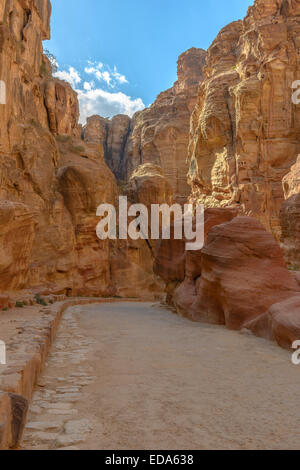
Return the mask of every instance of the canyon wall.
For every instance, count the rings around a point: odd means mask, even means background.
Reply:
[[[79,110],[77,96],[70,85],[53,77],[50,61],[43,53],[42,41],[48,38],[51,7],[49,0],[5,0],[0,7],[0,79],[6,83],[6,105],[0,105],[0,279],[1,293],[20,292],[158,298],[166,287],[168,299],[179,311],[195,319],[203,318],[205,309],[220,322],[241,326],[246,320],[241,312],[242,321],[227,319],[226,295],[238,313],[242,311],[234,271],[239,259],[245,256],[241,277],[247,277],[246,264],[252,262],[250,251],[262,266],[267,265],[285,279],[279,292],[275,281],[255,313],[259,316],[263,308],[271,308],[273,300],[279,303],[297,291],[300,260],[299,195],[300,109],[292,100],[292,83],[298,79],[300,3],[294,0],[256,0],[243,21],[234,22],[222,30],[207,52],[193,48],[180,55],[178,62],[178,79],[172,88],[160,94],[151,107],[135,114],[133,118],[121,115],[108,119],[98,116],[91,116],[82,130],[78,123]],[[203,203],[206,208],[205,238],[208,245],[203,252],[185,253],[184,241],[162,241],[157,244],[150,240],[100,241],[96,235],[96,210],[99,204],[107,202],[117,206],[119,195],[128,195],[128,203],[155,204],[190,201]],[[280,242],[290,268],[297,273],[293,276],[284,266],[271,234]],[[227,243],[242,245],[247,253],[229,250]],[[224,268],[221,258],[222,247],[228,254],[228,267]],[[257,246],[251,239],[254,235],[262,242]],[[269,289],[266,279],[262,276],[261,285]],[[219,297],[212,295],[217,285]],[[227,223],[226,236],[221,234]],[[246,238],[237,230],[246,231]],[[253,289],[259,288],[253,280]],[[219,254],[214,255],[213,246]]]
[[[300,22],[300,3],[294,0],[256,0],[244,20],[235,22],[225,27],[219,34],[208,50],[203,82],[200,89],[196,106],[192,116],[189,152],[189,180],[192,190],[191,200],[203,203],[208,207],[219,207],[234,206],[240,208],[242,213],[256,217],[279,240],[281,235],[280,218],[280,210],[285,197],[282,181],[296,161],[300,150],[300,106],[292,103],[292,83],[300,78],[300,53],[299,44]]]
[[[137,296],[138,286],[145,297],[153,298],[153,292],[162,292],[161,283],[155,276],[152,269],[153,257],[148,247],[139,248],[111,246],[110,241],[100,241],[96,235],[96,226],[99,220],[96,216],[96,209],[100,203],[117,204],[118,190],[115,177],[106,164],[104,159],[106,150],[99,139],[95,141],[92,134],[83,142],[78,124],[79,110],[77,95],[67,83],[53,78],[50,61],[43,53],[42,41],[50,37],[50,23],[51,5],[49,0],[5,0],[0,3],[0,78],[6,85],[6,104],[0,104],[0,229],[0,283],[1,293],[15,294],[21,292],[24,299],[29,293],[108,296],[116,295]],[[115,122],[118,131],[130,118],[113,119],[108,138],[111,160],[121,151],[120,135],[116,137]]]
[[[295,0],[256,0],[243,21],[237,21],[223,28],[208,50],[197,100],[191,119],[188,156],[189,162],[188,180],[191,187],[190,202],[205,204],[205,239],[203,249],[195,251],[186,251],[184,240],[159,240],[156,250],[155,270],[166,283],[167,300],[179,314],[196,321],[225,325],[232,329],[248,329],[258,336],[274,340],[281,346],[289,348],[300,332],[300,165],[300,107],[292,98],[295,88],[294,84],[300,77],[300,2]]]
[[[172,186],[175,202],[185,203],[190,192],[186,176],[188,172],[187,151],[189,138],[190,118],[196,102],[199,84],[203,78],[203,67],[205,62],[206,52],[201,49],[192,48],[181,55],[178,60],[178,78],[173,87],[159,95],[151,107],[135,114],[131,120],[126,116],[116,116],[110,120],[97,116],[89,118],[83,132],[85,141],[96,141],[102,145],[105,150],[105,158],[108,165],[115,175],[120,183],[125,183],[129,181],[136,168],[145,164],[153,164],[162,168],[166,178]]]

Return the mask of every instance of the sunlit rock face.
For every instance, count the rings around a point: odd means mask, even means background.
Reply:
[[[238,212],[255,217],[280,240],[290,267],[296,272],[299,261],[299,199],[300,107],[292,102],[292,83],[300,77],[299,66],[300,9],[298,1],[256,1],[245,19],[231,24],[222,30],[208,51],[192,48],[180,56],[178,62],[178,80],[173,87],[159,95],[151,107],[138,113],[132,118],[120,115],[110,119],[91,116],[82,130],[78,124],[79,109],[77,95],[67,83],[53,78],[51,64],[43,53],[42,41],[48,38],[51,8],[49,0],[5,0],[0,3],[0,79],[6,83],[6,105],[0,105],[0,226],[0,293],[27,289],[81,295],[110,295],[152,298],[160,295],[164,285],[153,272],[155,253],[152,241],[100,241],[96,235],[96,207],[102,203],[118,204],[118,195],[127,195],[129,203],[156,204],[191,201],[204,203],[207,209],[206,238],[212,226],[229,222]],[[198,290],[202,272],[203,253],[185,254],[183,242],[176,247],[171,240],[163,243],[156,263],[158,272],[167,286],[170,301],[184,311]]]
[[[120,183],[128,182],[137,167],[144,164],[152,164],[161,167],[173,190],[175,200],[182,203],[186,201],[190,191],[187,181],[188,166],[186,161],[190,126],[190,117],[196,102],[199,84],[203,78],[202,70],[205,62],[206,52],[201,49],[192,48],[181,55],[178,61],[178,80],[173,87],[159,95],[151,107],[135,114],[131,120],[128,116],[117,115],[110,120],[95,116],[88,119],[84,131],[84,139],[88,142],[92,140],[101,144],[105,150],[105,158],[108,165]]]
[[[178,80],[172,88],[160,94],[151,107],[136,114],[131,122],[131,131],[127,141],[123,163],[123,172],[127,180],[140,164],[150,163],[160,166],[173,189],[175,202],[185,202],[190,192],[187,182],[188,166],[186,162],[190,123],[190,117],[196,101],[199,85],[203,77],[203,67],[207,53],[201,49],[192,48],[180,56],[178,62]]]
[[[300,193],[299,193],[292,196],[284,202],[281,209],[280,216],[282,231],[281,241],[285,253],[285,257],[291,269],[295,271],[300,271]]]
[[[43,54],[42,40],[50,38],[50,21],[51,5],[48,0],[5,0],[0,3],[0,79],[6,83],[6,105],[0,105],[0,213],[1,234],[0,247],[0,292],[30,289],[51,292],[98,294],[105,293],[110,290],[109,252],[108,245],[96,238],[96,206],[102,202],[114,202],[116,187],[115,178],[105,164],[100,146],[81,143],[78,122],[79,108],[76,94],[69,84],[53,78],[50,62]]]
[[[126,143],[130,130],[131,120],[129,116],[123,115],[117,115],[110,119],[105,118],[95,115],[88,118],[86,124],[83,129],[83,138],[86,143],[97,143],[101,145],[103,149],[103,154],[107,164],[114,174],[119,182],[124,182],[124,176],[122,170],[122,165]]]
[[[153,255],[144,241],[133,247],[99,240],[96,234],[96,227],[99,220],[96,216],[97,207],[103,203],[118,204],[117,182],[112,169],[117,177],[130,126],[130,118],[126,116],[117,116],[110,121],[96,116],[89,118],[87,126],[82,130],[78,124],[79,110],[77,95],[69,84],[53,77],[51,63],[43,53],[42,41],[50,37],[50,25],[51,3],[47,0],[7,0],[0,3],[0,78],[6,85],[6,105],[0,105],[0,224],[2,228],[0,240],[0,293],[24,290],[43,293],[65,293],[69,295],[121,295],[138,296],[139,290],[149,299],[162,292],[161,281],[152,273]]]
[[[296,163],[292,166],[289,173],[283,178],[283,187],[285,198],[287,199],[292,196],[296,194],[300,193],[300,156],[299,154]]]
[[[219,34],[208,50],[207,57],[207,65],[204,69],[204,80],[201,86],[196,106],[192,116],[189,150],[189,180],[192,190],[192,200],[203,203],[208,207],[218,207],[233,206],[239,207],[242,213],[256,217],[279,240],[281,231],[279,216],[281,206],[284,200],[284,189],[282,181],[296,161],[300,147],[299,131],[300,127],[300,105],[295,105],[292,100],[292,83],[300,77],[299,59],[300,7],[299,1],[265,0],[257,0],[249,10],[245,19],[226,26]]]

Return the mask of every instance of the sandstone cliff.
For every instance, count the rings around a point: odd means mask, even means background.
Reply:
[[[292,103],[292,83],[300,77],[299,62],[299,23],[300,7],[299,2],[292,0],[256,0],[243,21],[234,22],[223,29],[208,50],[204,78],[192,118],[189,152],[190,167],[189,178],[192,189],[192,200],[202,202],[208,207],[237,206],[244,214],[256,216],[279,240],[281,232],[279,214],[284,198],[283,179],[295,163],[300,150],[300,107]]]
[[[0,105],[0,176],[1,180],[0,195],[0,290],[4,292],[62,293],[73,295],[121,295],[136,296],[139,285],[142,295],[151,297],[153,290],[162,291],[159,282],[157,287],[151,264],[147,259],[149,248],[143,245],[144,255],[138,254],[138,258],[142,258],[137,275],[129,274],[135,270],[135,263],[125,250],[111,247],[109,241],[103,242],[96,237],[96,209],[100,203],[116,203],[118,194],[116,180],[104,161],[106,149],[101,142],[101,122],[97,128],[98,136],[95,140],[93,132],[85,132],[86,142],[81,141],[81,132],[78,123],[79,110],[77,96],[68,83],[52,78],[51,64],[43,52],[42,41],[49,38],[49,28],[51,5],[49,0],[5,0],[0,3],[0,79],[6,83],[6,105]],[[108,136],[111,162],[120,154],[124,146],[119,130],[125,121],[125,135],[129,126],[129,117],[116,117],[112,121]],[[123,283],[125,287],[119,289],[122,267],[125,263],[127,268]],[[103,128],[106,133],[106,123],[103,119]],[[119,255],[118,264],[113,262]]]
[[[151,107],[136,114],[131,121],[127,116],[115,116],[112,120],[104,119],[99,116],[95,116],[89,119],[84,129],[84,140],[89,141],[98,141],[105,150],[105,158],[107,163],[116,176],[119,182],[127,182],[137,167],[147,163],[156,165],[161,167],[165,176],[172,186],[175,200],[181,203],[185,202],[190,192],[186,176],[188,171],[187,152],[190,124],[190,117],[196,101],[199,84],[202,80],[203,74],[202,70],[205,62],[206,52],[201,49],[192,48],[181,55],[178,61],[178,80],[173,87],[159,95]]]
[[[300,2],[292,0],[256,0],[243,21],[234,22],[223,29],[208,50],[204,75],[191,121],[189,148],[189,170],[188,179],[191,186],[190,202],[205,204],[205,243],[203,249],[195,252],[186,252],[184,242],[176,240],[160,240],[157,244],[155,270],[166,283],[167,301],[181,314],[194,320],[222,324],[234,329],[248,328],[255,334],[277,341],[279,345],[289,348],[299,334],[300,207],[299,195],[300,108],[292,99],[295,81],[299,79],[299,32]],[[282,243],[283,252],[272,236]]]
[[[169,301],[179,312],[193,319],[226,324],[232,328],[248,327],[257,334],[272,335],[285,344],[282,329],[290,328],[277,312],[292,305],[294,317],[298,305],[300,253],[299,198],[300,108],[292,102],[292,83],[298,79],[300,6],[295,0],[256,0],[245,19],[231,24],[223,29],[207,52],[194,48],[181,55],[178,62],[178,80],[172,88],[160,94],[150,108],[138,113],[132,118],[120,115],[110,119],[92,115],[82,130],[78,124],[78,99],[70,85],[53,77],[50,63],[42,49],[42,41],[49,37],[50,2],[46,0],[4,0],[0,6],[0,77],[7,85],[5,105],[0,105],[0,282],[1,294],[20,291],[148,298],[159,297],[165,285]],[[158,250],[152,240],[100,241],[95,235],[97,205],[107,202],[116,205],[120,194],[127,195],[129,203],[153,204],[191,201],[205,203],[205,248],[195,253],[186,253],[184,240],[159,241]],[[270,232],[280,241],[292,273],[286,268],[280,250]],[[259,291],[259,296],[250,308],[245,300]]]

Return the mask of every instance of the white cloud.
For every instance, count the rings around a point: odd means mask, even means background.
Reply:
[[[125,75],[119,73],[116,66],[114,66],[113,73],[108,66],[105,67],[103,63],[92,63],[91,61],[87,61],[89,66],[84,68],[85,74],[92,75],[100,81],[104,81],[109,87],[114,88],[119,84],[128,84],[128,81]]]
[[[97,114],[106,117],[112,117],[117,114],[126,114],[131,117],[134,113],[145,108],[145,106],[141,98],[133,99],[129,96],[121,92],[113,93],[108,92],[101,89],[94,89],[87,91],[77,90],[80,106],[80,122],[84,124],[87,118],[88,117]]]
[[[88,91],[92,90],[93,87],[91,83],[89,82],[84,82],[84,86],[83,84],[84,90]]]
[[[54,77],[58,78],[65,81],[69,82],[74,89],[81,81],[81,78],[77,70],[73,67],[69,67],[69,71],[59,71],[54,74]]]
[[[127,84],[128,82],[128,81],[125,76],[121,74],[116,71],[113,73],[113,77],[121,84]]]
[[[112,85],[111,84],[112,78],[109,72],[108,71],[104,71],[102,72],[95,67],[86,67],[84,70],[86,74],[93,75],[100,81],[102,80],[105,81],[108,86]]]
[[[128,84],[126,77],[119,73],[116,66],[112,69],[100,62],[95,62],[87,61],[88,66],[84,68],[84,73],[93,77],[102,82],[104,87],[107,86],[111,91],[107,91],[101,88],[97,88],[94,80],[82,80],[80,73],[73,67],[69,67],[68,71],[58,71],[54,76],[60,79],[69,82],[78,94],[80,109],[80,122],[84,124],[88,117],[97,114],[106,117],[112,117],[117,114],[125,114],[131,116],[136,112],[146,108],[141,98],[134,99],[122,92],[118,91],[112,92],[111,89],[116,89],[120,85]]]

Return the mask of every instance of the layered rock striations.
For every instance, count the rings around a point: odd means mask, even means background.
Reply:
[[[189,179],[192,189],[192,200],[203,203],[208,207],[238,206],[243,214],[254,216],[279,240],[281,233],[279,215],[284,196],[282,181],[296,162],[300,147],[300,107],[292,102],[292,84],[300,77],[299,58],[299,3],[292,0],[256,0],[243,21],[234,22],[223,29],[208,50],[204,78],[192,118],[189,151],[190,170]]]
[[[187,152],[191,114],[195,105],[199,86],[203,77],[203,67],[205,62],[206,52],[201,49],[192,48],[180,56],[178,62],[178,80],[172,88],[160,94],[151,107],[136,114],[133,119],[131,126],[131,132],[127,141],[123,165],[123,172],[129,178],[135,169],[141,164],[150,163],[161,166],[167,179],[170,183],[173,189],[175,201],[181,203],[185,202],[190,192],[186,176],[188,171]]]
[[[4,308],[10,305],[9,295],[18,291],[80,295],[133,297],[147,299],[158,298],[165,288],[168,302],[180,313],[194,320],[222,324],[234,329],[248,328],[256,334],[276,340],[286,348],[299,332],[300,206],[299,195],[300,108],[292,100],[293,84],[298,78],[299,58],[300,6],[295,0],[256,0],[243,21],[234,22],[223,29],[207,52],[194,48],[181,55],[178,62],[178,80],[172,88],[160,94],[150,108],[138,113],[132,118],[120,115],[108,120],[97,115],[90,117],[82,130],[78,124],[79,110],[77,96],[69,84],[53,78],[51,64],[43,53],[42,40],[49,38],[50,2],[46,0],[4,0],[0,6],[0,78],[6,85],[6,104],[0,104],[0,295]],[[205,244],[202,250],[185,252],[185,240],[112,240],[100,241],[96,235],[98,204],[109,203],[117,207],[119,195],[128,196],[128,204],[136,203],[145,205],[192,201],[205,204]],[[286,267],[279,241],[290,269]]]
[[[88,141],[92,139],[99,142],[105,150],[105,158],[108,165],[116,176],[119,182],[127,182],[138,167],[144,164],[152,164],[160,167],[172,187],[175,201],[182,203],[186,201],[190,191],[187,181],[188,166],[187,161],[187,152],[190,124],[190,117],[196,101],[199,84],[202,80],[203,74],[202,70],[205,62],[206,52],[201,49],[192,48],[180,56],[178,62],[178,80],[173,87],[159,95],[151,107],[135,114],[131,121],[127,116],[118,115],[110,120],[95,116],[87,120],[87,124],[84,128],[84,139]]]
[[[118,194],[116,179],[104,160],[106,150],[102,134],[106,136],[107,120],[90,119],[91,126],[84,130],[85,142],[81,138],[81,131],[78,124],[79,110],[77,95],[67,83],[53,78],[50,60],[43,54],[42,41],[50,37],[49,25],[51,9],[50,0],[6,0],[0,4],[0,78],[6,85],[6,105],[0,105],[1,136],[0,141],[0,223],[1,227],[0,246],[0,291],[11,293],[23,290],[39,293],[66,293],[70,295],[104,295],[109,296],[118,294],[119,271],[125,262],[128,268],[123,283],[128,286],[121,291],[126,295],[136,295],[139,287],[150,297],[155,289],[162,290],[152,285],[157,281],[150,264],[145,266],[146,255],[137,257],[142,258],[137,275],[130,277],[129,272],[135,270],[125,251],[112,248],[109,241],[100,241],[96,235],[96,227],[99,220],[96,216],[97,206],[102,203],[117,204]],[[114,118],[108,131],[108,138],[111,162],[124,149],[130,118],[121,116]],[[117,250],[119,255],[118,266],[112,268]],[[124,129],[124,143],[120,136]]]

